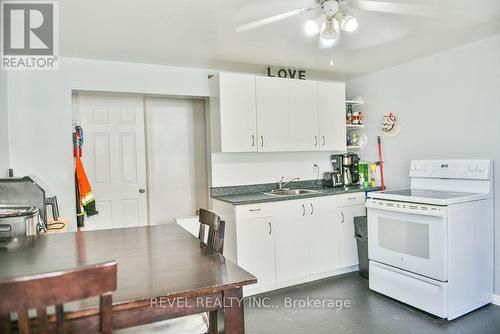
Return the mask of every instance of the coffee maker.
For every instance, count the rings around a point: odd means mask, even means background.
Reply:
[[[359,183],[359,174],[358,170],[359,158],[357,154],[349,153],[348,154],[338,155],[331,155],[331,161],[333,169],[333,172],[329,172],[325,173],[324,177],[326,181],[326,187],[333,187],[348,186]]]
[[[343,180],[344,186],[347,186],[359,183],[359,170],[358,172],[359,159],[358,155],[353,153],[347,153],[342,156],[342,162]]]

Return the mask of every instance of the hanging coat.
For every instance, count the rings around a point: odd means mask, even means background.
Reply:
[[[75,173],[78,186],[79,202],[83,208],[84,211],[88,217],[98,214],[96,207],[95,198],[92,192],[92,190],[84,169],[80,158],[76,156],[76,168]]]
[[[78,179],[77,174],[75,169],[74,177],[75,183],[75,195],[76,199],[77,227],[79,228],[84,227],[84,210],[81,204],[81,200],[79,190]]]

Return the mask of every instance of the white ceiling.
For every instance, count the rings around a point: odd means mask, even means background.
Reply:
[[[355,33],[344,33],[340,44],[334,48],[335,67],[329,67],[330,50],[317,50],[317,39],[305,35],[303,28],[306,19],[316,16],[319,12],[311,12],[244,33],[235,33],[234,28],[239,24],[312,4],[314,0],[115,0],[60,0],[60,52],[62,56],[208,68],[241,67],[258,64],[260,69],[267,65],[277,65],[340,73],[347,77],[352,77],[389,67],[500,33],[500,0],[398,0],[402,3],[429,2],[436,6],[439,15],[432,18],[415,17],[374,12],[351,11],[358,18],[359,28]]]

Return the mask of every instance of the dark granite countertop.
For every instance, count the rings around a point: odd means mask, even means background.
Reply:
[[[375,191],[380,190],[380,187],[363,188],[362,186],[356,185],[345,187],[328,188],[323,186],[315,181],[301,181],[293,183],[292,189],[310,189],[318,191],[317,193],[304,194],[300,195],[281,196],[277,195],[271,195],[264,193],[276,188],[276,184],[266,184],[242,186],[227,187],[211,188],[211,198],[230,203],[234,205],[242,205],[266,202],[270,202],[291,200],[324,196],[329,196],[343,194],[347,193]]]

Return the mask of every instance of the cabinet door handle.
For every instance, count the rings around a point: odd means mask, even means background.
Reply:
[[[315,146],[318,146],[318,136],[314,136],[315,140]]]
[[[252,147],[256,146],[255,145],[255,137],[252,133],[251,138],[252,136]]]
[[[305,206],[306,205],[302,204],[303,211],[302,215],[305,216],[306,210]]]
[[[344,214],[345,213],[341,212],[341,216],[342,218],[341,223],[344,223],[345,217],[344,218]]]
[[[261,147],[265,146],[264,145],[264,141],[263,136],[260,136],[261,140]]]
[[[262,211],[261,210],[261,208],[257,208],[259,209],[249,209],[249,211],[254,212]]]
[[[270,222],[268,222],[269,228],[269,235],[273,234],[272,233],[272,226]]]
[[[310,203],[311,211],[311,213],[309,214],[313,215],[314,213],[314,208],[312,203]]]
[[[325,136],[322,136],[323,144],[324,147],[326,143],[326,141]]]

